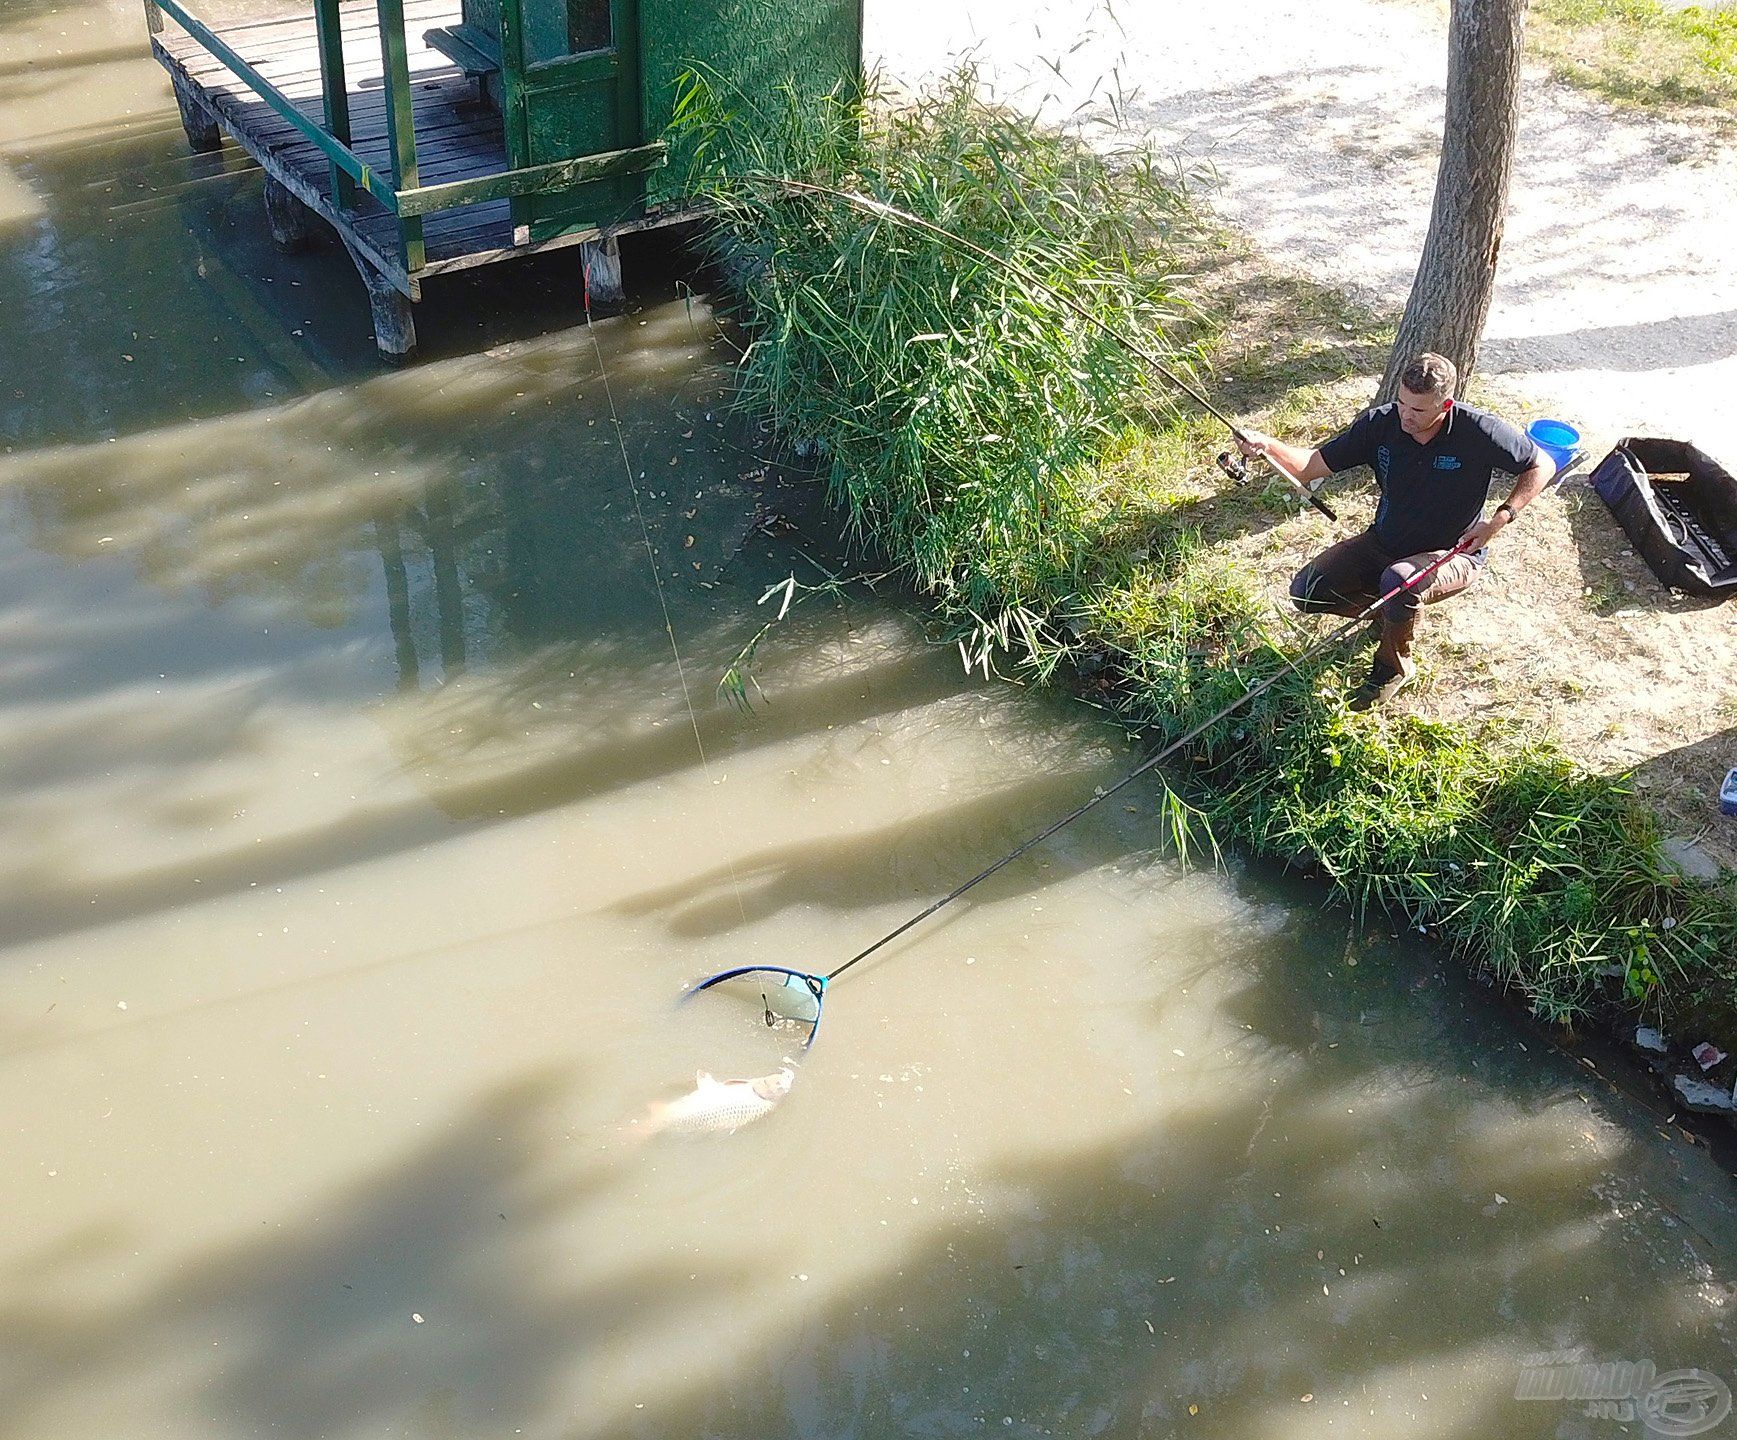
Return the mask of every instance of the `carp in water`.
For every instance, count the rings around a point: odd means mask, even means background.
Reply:
[[[643,1139],[657,1134],[696,1135],[730,1133],[766,1115],[788,1094],[794,1079],[794,1070],[786,1066],[772,1074],[752,1079],[718,1080],[706,1071],[697,1072],[695,1088],[675,1101],[653,1103],[636,1129]]]

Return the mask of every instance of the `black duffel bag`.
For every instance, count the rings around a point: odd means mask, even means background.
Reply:
[[[1704,452],[1683,440],[1625,437],[1595,468],[1589,479],[1658,579],[1666,585],[1701,597],[1719,598],[1737,591],[1737,479]]]

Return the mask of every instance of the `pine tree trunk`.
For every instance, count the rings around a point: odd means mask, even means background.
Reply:
[[[1452,0],[1444,136],[1429,229],[1418,268],[1377,401],[1394,397],[1401,368],[1418,351],[1434,351],[1455,362],[1463,381],[1472,374],[1491,299],[1504,225],[1518,120],[1523,26],[1527,0]]]

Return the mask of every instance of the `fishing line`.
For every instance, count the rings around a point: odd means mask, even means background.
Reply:
[[[697,983],[687,992],[690,996],[727,981],[753,975],[774,974],[785,977],[782,986],[798,991],[811,1005],[812,1015],[807,1009],[794,1014],[782,1009],[777,1018],[794,1019],[811,1026],[805,1046],[811,1045],[818,1028],[826,987],[839,976],[960,897],[1164,761],[1187,744],[1363,625],[1391,600],[1420,586],[1449,560],[1470,550],[1463,540],[1407,580],[1380,596],[1340,627],[1309,646],[1270,675],[1160,749],[1112,785],[1094,794],[1091,798],[825,974],[769,965],[735,967]],[[769,1016],[775,1012],[764,993],[761,1000]]]
[[[583,296],[586,333],[593,349],[630,491],[635,513],[675,663],[682,694],[703,772],[709,785],[715,785],[687,679],[685,662],[680,651],[659,569],[656,552],[651,540],[621,421],[600,346],[595,334],[591,312],[590,261],[588,256],[583,265]],[[731,854],[726,846],[725,857],[734,899],[743,925],[747,923],[740,885]]]
[[[1392,600],[1421,586],[1446,562],[1470,549],[1463,539],[1451,549],[1373,601],[1337,629],[1308,646],[1274,672],[1158,750],[1124,776],[829,971],[818,973],[781,965],[739,965],[699,981],[686,992],[689,997],[730,981],[747,982],[757,990],[767,1026],[788,1022],[809,1026],[804,1048],[811,1046],[818,1031],[827,988],[832,981],[962,896],[1178,752],[1182,748],[1352,633]],[[748,175],[739,178],[793,193],[835,198],[869,214],[892,219],[935,235],[961,251],[999,267],[1026,284],[1040,290],[1136,356],[1212,416],[1224,423],[1239,442],[1248,443],[1247,434],[1206,396],[1149,351],[1022,266],[913,213],[855,192],[767,175]],[[1307,487],[1263,454],[1269,466],[1330,520],[1338,516]],[[1220,457],[1220,466],[1234,475],[1227,457]]]
[[[825,975],[828,982],[989,877],[1127,785],[1307,662],[1351,633],[1390,600],[1418,586],[1451,558],[1467,551],[1462,541],[1401,585],[1396,586],[1334,632],[1306,648],[1277,671],[1155,753],[1135,769],[949,893]]]
[[[1238,442],[1249,443],[1247,434],[1235,420],[1151,351],[1021,264],[987,249],[926,218],[861,193],[782,177],[750,173],[736,178],[800,194],[822,196],[840,200],[860,210],[921,229],[972,256],[999,267],[1026,284],[1040,290],[1144,362],[1206,412],[1223,423]],[[1306,485],[1298,481],[1263,452],[1267,465],[1327,519],[1337,522],[1337,513]],[[1247,474],[1228,454],[1219,456],[1218,465],[1235,480]]]

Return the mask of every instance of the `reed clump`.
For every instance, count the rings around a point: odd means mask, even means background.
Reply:
[[[1090,549],[1092,509],[1082,491],[1105,447],[1141,408],[1165,403],[1140,364],[1100,328],[998,266],[973,258],[937,236],[818,197],[783,193],[760,177],[796,177],[896,205],[995,252],[1110,326],[1157,336],[1177,369],[1189,364],[1191,348],[1164,340],[1187,312],[1154,240],[1195,222],[1181,188],[1143,152],[1095,154],[985,101],[969,69],[924,98],[898,108],[858,97],[807,98],[792,89],[752,100],[691,76],[676,111],[699,189],[720,207],[713,245],[726,273],[737,278],[752,339],[739,371],[743,401],[772,415],[791,437],[819,440],[831,493],[857,536],[870,539],[952,615],[974,617],[979,636],[1028,638],[1020,615],[1067,588]]]
[[[1027,268],[1181,370],[1210,349],[1213,333],[1189,304],[1178,257],[1202,238],[1184,186],[1146,157],[1102,154],[987,103],[967,71],[927,98],[898,108],[855,96],[736,105],[693,78],[679,111],[697,187],[718,200],[717,256],[737,282],[749,344],[740,369],[743,401],[769,413],[789,436],[819,443],[828,487],[855,534],[911,580],[959,630],[969,663],[1004,654],[1041,677],[1087,654],[1117,678],[1107,694],[1127,720],[1164,736],[1179,735],[1281,668],[1294,650],[1267,601],[1179,516],[1152,502],[1164,480],[1126,481],[1130,453],[1165,463],[1190,451],[1187,426],[1126,350],[1003,271],[889,219],[764,183],[778,175],[854,192],[915,213]],[[1221,841],[1316,868],[1357,908],[1433,930],[1552,1019],[1569,1020],[1612,1000],[1737,1038],[1737,901],[1730,888],[1687,882],[1662,862],[1653,821],[1618,777],[1587,774],[1551,746],[1496,724],[1474,728],[1347,711],[1343,701],[1354,656],[1341,651],[1289,674],[1181,753],[1167,780]]]

